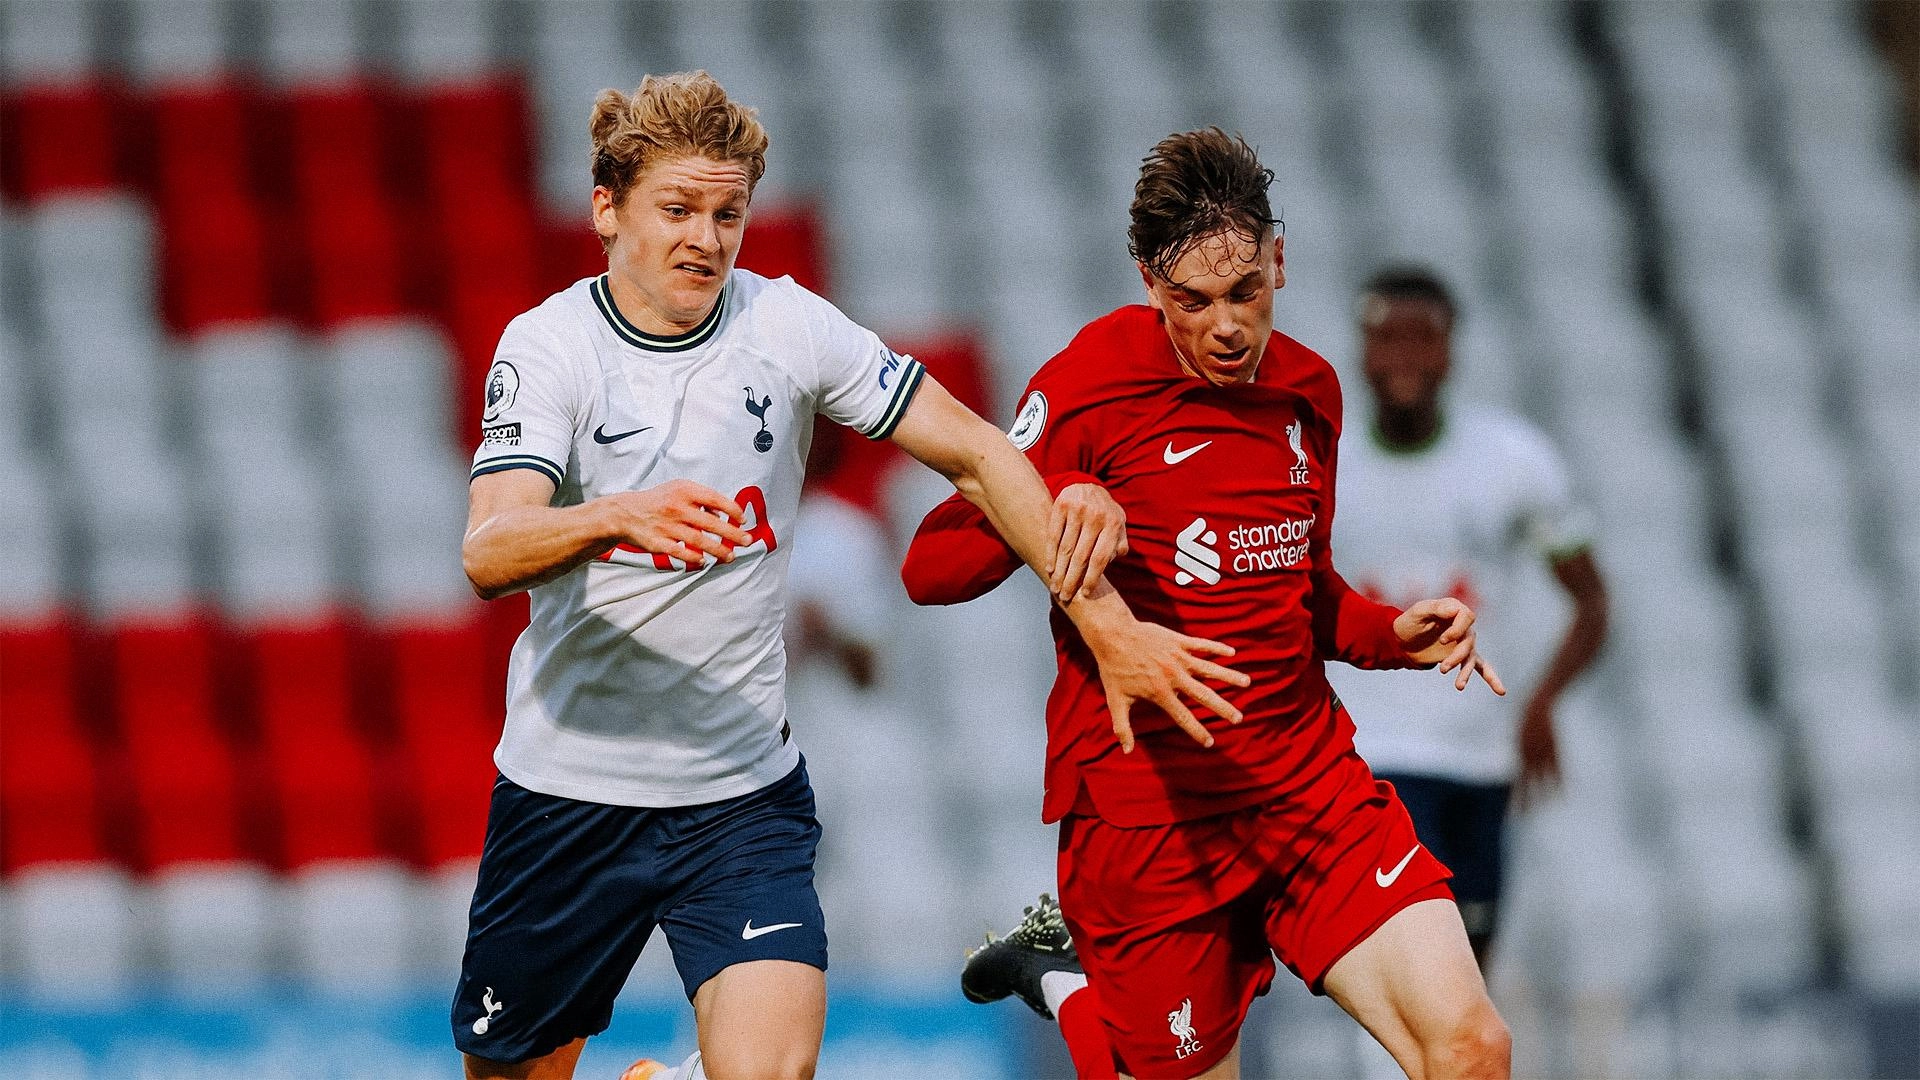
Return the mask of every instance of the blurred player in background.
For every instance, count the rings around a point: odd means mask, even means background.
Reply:
[[[532,588],[530,625],[514,646],[494,791],[452,1022],[469,1077],[570,1077],[586,1039],[607,1027],[614,1000],[653,928],[662,926],[696,1016],[699,1050],[677,1069],[640,1062],[634,1075],[761,1079],[811,1076],[824,1026],[827,941],[812,874],[819,828],[805,766],[784,719],[786,569],[815,413],[897,445],[953,480],[1037,570],[1096,647],[1112,694],[1177,704],[1169,672],[1229,673],[1196,653],[1231,651],[1139,622],[1060,527],[1047,488],[1002,434],[957,403],[922,368],[800,286],[733,268],[769,140],[757,119],[704,73],[649,77],[633,96],[605,90],[592,110],[593,223],[608,253],[608,273],[565,289],[507,326],[488,376],[482,438],[473,463],[464,565],[475,590],[486,599]]]
[[[974,1001],[1018,994],[1041,1013],[1057,1015],[1081,1076],[1237,1077],[1240,1029],[1252,999],[1270,988],[1276,953],[1313,991],[1330,994],[1417,1077],[1506,1076],[1510,1037],[1487,995],[1440,862],[1424,847],[1390,786],[1377,782],[1353,748],[1353,725],[1325,678],[1323,657],[1371,668],[1440,666],[1463,691],[1475,670],[1498,692],[1501,684],[1476,651],[1472,611],[1457,599],[1419,600],[1404,611],[1366,599],[1335,572],[1330,546],[1342,397],[1333,370],[1319,355],[1273,330],[1274,291],[1284,285],[1284,253],[1266,193],[1274,177],[1244,141],[1212,129],[1169,136],[1145,159],[1131,209],[1130,244],[1149,299],[1094,321],[1033,377],[1010,436],[1054,486],[1075,490],[1094,513],[1125,518],[1130,551],[1107,567],[1107,580],[1145,613],[1234,644],[1250,689],[1182,688],[1217,714],[1242,709],[1245,722],[1207,730],[1184,708],[1133,711],[1099,689],[1081,636],[1055,616],[1059,674],[1047,707],[1048,757],[1043,818],[1060,822],[1059,909],[1043,901],[1011,936],[976,952],[962,978]],[[917,603],[957,603],[991,590],[1020,564],[975,508],[953,499],[931,512],[914,539],[902,576]],[[1448,479],[1461,487],[1479,482],[1469,471]]]
[[[1526,560],[1543,559],[1572,602],[1572,614],[1548,665],[1518,712],[1508,703],[1435,691],[1432,681],[1400,674],[1335,673],[1333,685],[1357,718],[1356,747],[1377,776],[1394,784],[1423,842],[1454,872],[1452,885],[1473,949],[1484,969],[1498,925],[1505,823],[1510,802],[1523,805],[1559,781],[1553,711],[1563,691],[1592,664],[1607,634],[1607,593],[1590,547],[1590,522],[1574,502],[1565,470],[1553,446],[1524,418],[1485,406],[1451,409],[1442,404],[1457,313],[1451,293],[1435,275],[1417,268],[1379,271],[1364,287],[1359,304],[1364,376],[1375,405],[1371,424],[1350,427],[1341,439],[1340,516],[1334,532],[1343,570],[1359,589],[1385,604],[1441,593],[1466,599],[1483,619],[1509,609]]]

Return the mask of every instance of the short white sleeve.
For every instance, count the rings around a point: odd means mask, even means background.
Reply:
[[[1543,435],[1529,427],[1515,426],[1509,434],[1509,453],[1517,486],[1516,499],[1521,539],[1530,547],[1553,562],[1591,547],[1594,525],[1590,513],[1576,501],[1566,468],[1556,448]]]
[[[470,478],[521,467],[548,475],[557,488],[563,484],[574,441],[578,394],[576,382],[556,340],[533,325],[530,312],[515,319],[505,330],[483,385],[484,403],[480,444],[475,453]]]
[[[818,412],[875,440],[891,437],[925,375],[925,367],[912,357],[893,352],[873,332],[853,322],[829,302],[801,289],[807,311],[807,321],[816,364],[811,387]]]

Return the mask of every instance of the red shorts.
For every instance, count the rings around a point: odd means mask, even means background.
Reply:
[[[1214,1065],[1233,1047],[1252,999],[1268,990],[1275,972],[1275,954],[1317,994],[1332,965],[1399,911],[1423,899],[1450,898],[1447,869],[1416,840],[1412,822],[1390,785],[1375,780],[1361,758],[1350,752],[1304,791],[1225,815],[1161,826],[1122,828],[1092,817],[1070,816],[1061,823],[1059,871],[1063,911],[1091,985],[1096,988],[1120,1069],[1140,1077],[1193,1076]]]

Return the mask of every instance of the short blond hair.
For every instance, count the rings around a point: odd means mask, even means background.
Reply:
[[[631,96],[613,88],[601,91],[595,101],[590,124],[594,184],[610,189],[616,205],[624,201],[640,172],[651,163],[667,156],[693,155],[740,163],[747,169],[750,190],[765,172],[765,155],[769,139],[754,110],[730,99],[718,82],[704,70],[647,76]]]

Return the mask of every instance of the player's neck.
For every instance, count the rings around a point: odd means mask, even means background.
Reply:
[[[654,303],[645,291],[629,277],[610,267],[606,276],[609,292],[617,314],[639,332],[650,337],[672,339],[684,336],[699,328],[712,314],[720,299],[719,293],[695,315],[685,318],[663,311],[660,305]]]
[[[1414,454],[1426,451],[1439,441],[1445,427],[1444,416],[1437,405],[1404,409],[1381,407],[1376,410],[1373,434],[1375,441],[1384,449],[1392,453]]]

